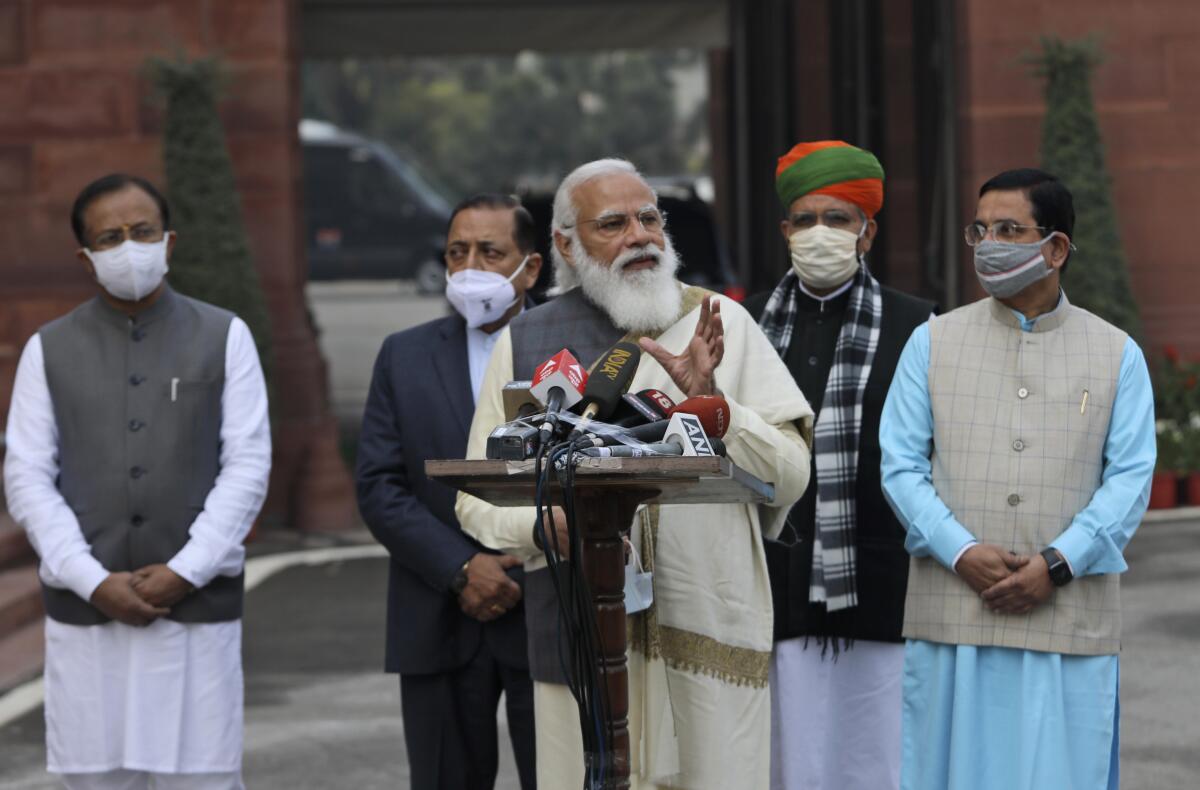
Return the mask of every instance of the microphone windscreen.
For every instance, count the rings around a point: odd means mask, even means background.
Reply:
[[[730,420],[730,414],[728,402],[721,396],[710,395],[706,396],[695,396],[686,400],[669,410],[668,415],[672,416],[677,413],[693,414],[699,417],[704,428],[705,434],[709,437],[723,437],[728,429]]]
[[[641,350],[636,344],[622,341],[618,343],[606,352],[594,367],[587,380],[583,400],[594,413],[595,419],[604,420],[615,410],[623,394],[628,391],[640,360]]]
[[[670,397],[658,389],[644,389],[632,396],[642,407],[641,412],[647,416],[648,421],[669,418],[670,412],[676,405]]]
[[[622,427],[628,427],[658,421],[666,418],[670,409],[675,406],[674,400],[658,389],[644,389],[636,393],[628,392],[623,395],[617,409],[609,420],[611,424]]]

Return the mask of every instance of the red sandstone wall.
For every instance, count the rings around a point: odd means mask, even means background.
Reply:
[[[883,104],[882,111],[886,119],[883,146],[873,147],[886,172],[885,202],[880,217],[880,233],[877,244],[885,246],[887,253],[886,284],[911,293],[920,293],[922,288],[921,231],[926,220],[919,215],[913,61],[912,0],[888,0],[881,4]],[[794,70],[797,76],[794,126],[798,130],[797,141],[827,139],[836,136],[832,111],[833,69],[831,62],[833,45],[829,38],[830,12],[829,4],[797,0],[795,12]]]
[[[962,0],[958,3],[962,161],[961,197],[965,222],[973,210],[979,184],[1002,169],[1038,163],[1042,113],[1041,86],[1017,58],[1035,47],[1040,33],[1074,37],[1095,31],[1101,33],[1108,60],[1099,67],[1093,87],[1114,190],[1121,235],[1130,263],[1133,288],[1145,323],[1147,353],[1156,354],[1167,343],[1177,344],[1187,355],[1200,356],[1200,323],[1194,315],[1200,283],[1193,229],[1200,198],[1200,10],[1197,0],[1013,0]],[[965,246],[962,261],[963,281],[973,287],[975,280]]]
[[[291,0],[0,0],[0,416],[7,412],[13,375],[21,346],[37,326],[91,295],[94,288],[75,261],[68,219],[70,203],[77,191],[92,178],[120,169],[162,182],[160,112],[139,69],[148,55],[221,53],[232,75],[222,113],[242,201],[245,222],[273,321],[277,417],[276,450],[269,516],[303,528],[343,528],[353,521],[351,483],[336,452],[336,429],[327,405],[325,371],[304,306],[305,253],[301,233],[295,9]]]
[[[879,154],[886,167],[885,198],[881,227],[887,247],[888,284],[903,291],[920,294],[922,286],[921,230],[927,225],[928,218],[921,216],[919,206],[913,54],[912,3],[923,0],[885,0],[881,5],[882,23],[882,73],[884,81],[885,149]]]

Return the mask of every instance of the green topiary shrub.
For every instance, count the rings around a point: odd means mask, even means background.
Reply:
[[[170,262],[169,283],[181,293],[235,312],[251,329],[269,386],[271,379],[270,325],[261,286],[247,242],[233,171],[217,109],[217,98],[222,82],[220,66],[214,57],[192,61],[153,58],[147,62],[147,72],[166,101],[163,147],[168,198],[172,212],[172,225],[179,235]]]
[[[1092,312],[1136,337],[1141,334],[1138,310],[1131,291],[1125,256],[1122,248],[1111,193],[1111,181],[1105,165],[1104,151],[1090,86],[1092,72],[1102,58],[1097,40],[1093,36],[1068,42],[1055,37],[1043,37],[1039,53],[1027,57],[1036,74],[1044,80],[1046,108],[1041,151],[1043,169],[1059,177],[1072,192],[1077,216],[1073,241],[1076,246],[1062,284],[1071,302]]]

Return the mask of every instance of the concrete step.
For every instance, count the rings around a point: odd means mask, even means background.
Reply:
[[[44,661],[44,618],[39,618],[7,634],[0,636],[0,695],[36,677],[41,673]]]
[[[28,541],[25,533],[11,518],[4,510],[0,509],[0,569],[5,569],[36,562],[36,555]]]
[[[45,614],[36,566],[25,566],[0,572],[0,640],[31,622],[39,619]]]

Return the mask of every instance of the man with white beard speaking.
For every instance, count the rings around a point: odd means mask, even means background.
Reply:
[[[468,458],[484,458],[487,435],[504,420],[501,389],[509,380],[529,378],[536,366],[566,346],[588,367],[620,339],[636,341],[644,351],[630,389],[658,388],[677,402],[689,397],[719,393],[729,402],[730,418],[725,440],[731,462],[775,486],[775,502],[762,510],[745,504],[649,506],[638,509],[630,539],[653,575],[653,604],[629,618],[629,665],[631,781],[633,788],[752,789],[768,787],[770,710],[767,682],[772,643],[771,599],[761,535],[775,536],[808,483],[810,463],[811,409],[783,363],[751,317],[736,303],[679,282],[674,275],[679,265],[653,191],[629,161],[605,159],[582,165],[565,178],[555,196],[552,225],[556,299],[516,317],[497,342],[482,387],[468,443]],[[485,545],[526,558],[526,613],[534,691],[538,785],[548,789],[580,787],[585,773],[577,705],[566,686],[557,646],[557,606],[552,579],[534,539],[535,508],[498,508],[462,493],[455,509],[464,529]],[[564,522],[555,510],[560,547],[566,543]]]

